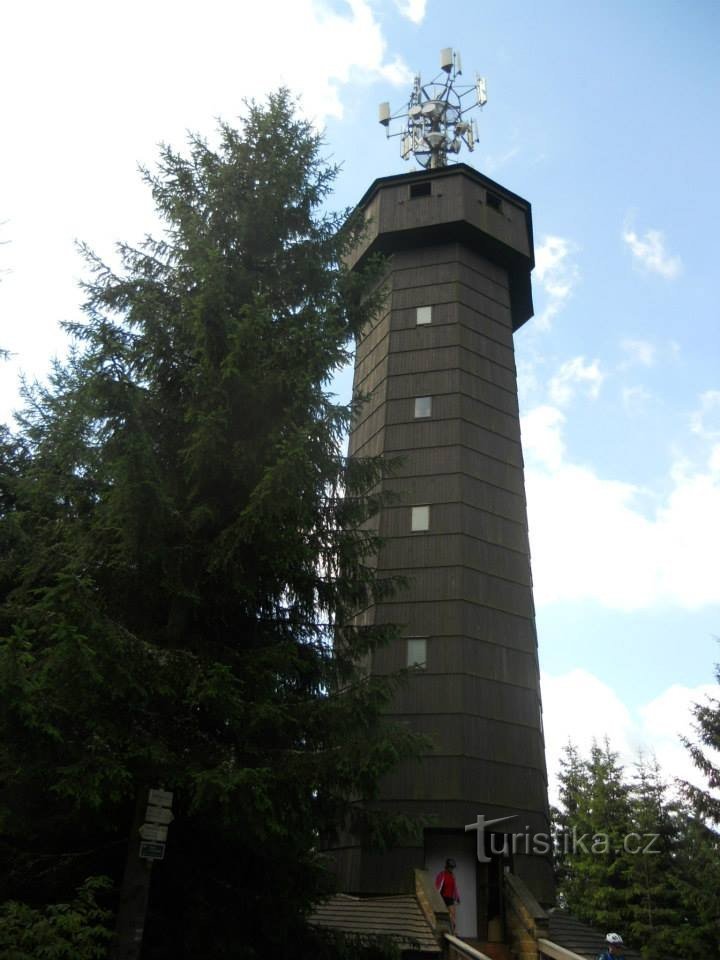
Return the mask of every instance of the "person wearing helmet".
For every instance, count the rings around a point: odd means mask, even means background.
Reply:
[[[435,880],[435,886],[447,906],[450,919],[451,931],[454,935],[456,926],[456,904],[460,903],[460,898],[458,886],[454,874],[456,863],[454,859],[448,858],[445,864],[445,868],[437,876]]]
[[[617,933],[607,933],[606,940],[606,947],[605,952],[601,954],[599,960],[621,960],[624,956],[624,945],[622,937]]]

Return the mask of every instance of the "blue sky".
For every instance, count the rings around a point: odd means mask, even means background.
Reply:
[[[551,767],[569,733],[583,744],[607,732],[629,760],[638,747],[654,748],[669,772],[689,772],[676,735],[688,727],[688,705],[710,691],[720,632],[720,393],[717,268],[720,192],[717,187],[720,7],[714,2],[474,2],[451,0],[277,0],[264,5],[224,2],[68,2],[29,2],[6,10],[0,77],[7,92],[0,109],[6,147],[0,159],[0,270],[0,342],[15,354],[0,370],[0,417],[6,420],[16,401],[17,372],[40,377],[64,344],[56,322],[78,316],[82,265],[72,246],[79,237],[110,258],[115,240],[134,240],[153,227],[151,202],[136,173],[137,163],[152,164],[160,139],[179,145],[187,128],[211,135],[217,115],[230,120],[242,111],[242,100],[286,83],[303,97],[303,109],[326,130],[327,155],[341,164],[335,206],[352,206],[375,177],[411,170],[377,122],[377,102],[406,103],[413,74],[436,75],[440,47],[457,46],[469,81],[476,70],[488,79],[489,102],[479,118],[480,145],[463,159],[533,203],[537,264],[533,279],[536,315],[516,337],[547,734]]]

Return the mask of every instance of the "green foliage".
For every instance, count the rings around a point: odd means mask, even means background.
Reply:
[[[720,749],[720,700],[709,697],[705,703],[697,704],[693,710],[696,723],[695,728],[699,738],[699,743],[690,742],[687,738],[682,741],[690,753],[693,763],[702,773],[707,782],[708,788],[704,790],[686,782],[682,784],[684,795],[701,815],[712,820],[716,825],[720,827],[720,765],[713,757],[712,750],[716,756]],[[720,682],[720,663],[715,670],[716,679]]]
[[[682,924],[673,931],[676,952],[683,957],[700,958],[720,958],[720,836],[698,817],[683,811],[680,816],[676,865],[672,875],[672,881],[683,909]]]
[[[554,811],[558,892],[561,904],[582,920],[605,930],[621,930],[629,943],[640,949],[645,960],[663,960],[675,956],[695,960],[719,957],[720,931],[720,838],[691,810],[684,809],[671,796],[657,763],[641,757],[634,778],[629,781],[606,741],[602,748],[594,744],[588,758],[582,757],[574,746],[568,744],[562,766],[560,796],[562,808]]]
[[[677,805],[671,801],[657,761],[641,758],[638,763],[631,796],[634,835],[629,845],[633,852],[629,859],[627,894],[628,935],[635,942],[644,945],[649,956],[665,956],[677,946],[676,932],[686,922],[674,879],[682,830]]]
[[[604,745],[593,744],[589,759],[583,760],[572,745],[566,751],[561,778],[561,799],[564,809],[556,821],[556,845],[560,894],[564,903],[582,918],[609,928],[622,903],[622,889],[626,883],[629,866],[623,838],[631,831],[631,817],[628,788],[623,779],[623,770],[606,740]]]
[[[109,928],[111,913],[97,904],[96,894],[106,892],[111,885],[108,878],[96,877],[87,880],[77,891],[77,896],[70,903],[48,906],[44,910],[34,909],[27,904],[11,901],[0,906],[0,957],[4,960],[101,960],[107,956],[107,947],[112,934]]]
[[[187,157],[164,147],[157,173],[144,173],[166,228],[165,238],[119,248],[123,268],[116,273],[85,249],[93,278],[86,285],[86,323],[68,325],[78,344],[66,363],[54,365],[49,387],[28,389],[19,432],[0,436],[0,802],[8,876],[0,885],[0,896],[55,903],[93,872],[119,876],[136,791],[160,784],[176,792],[176,821],[171,828],[166,860],[155,868],[146,957],[221,955],[298,955],[309,905],[333,885],[317,847],[348,821],[368,828],[356,799],[373,795],[378,781],[412,746],[406,731],[384,725],[381,712],[397,681],[366,677],[357,667],[393,628],[358,624],[352,616],[393,586],[377,578],[372,561],[377,542],[368,522],[380,503],[375,492],[384,467],[372,461],[347,463],[341,450],[354,408],[336,404],[326,387],[377,310],[380,266],[354,275],[343,264],[359,228],[343,215],[322,213],[336,172],[321,159],[321,141],[282,90],[264,107],[250,105],[240,131],[222,124],[217,149],[193,137]]]

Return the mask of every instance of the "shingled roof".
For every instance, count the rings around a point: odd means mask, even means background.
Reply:
[[[440,955],[440,948],[433,934],[431,927],[414,895],[405,895],[361,898],[344,894],[336,894],[316,907],[310,918],[311,925],[370,937],[379,936],[392,938],[401,949],[426,954]]]
[[[549,912],[549,934],[548,939],[558,945],[588,960],[596,960],[605,948],[605,938],[607,931],[600,931],[583,923],[564,911],[558,909],[554,909]],[[641,960],[641,956],[638,951],[625,947],[624,952],[625,960]]]

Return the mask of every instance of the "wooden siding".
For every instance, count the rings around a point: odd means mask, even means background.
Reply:
[[[405,764],[384,780],[377,807],[431,817],[436,826],[459,829],[478,814],[517,816],[541,832],[549,826],[537,653],[513,342],[519,265],[524,263],[527,285],[533,256],[528,207],[512,195],[504,196],[500,213],[487,206],[482,180],[459,171],[438,178],[431,197],[411,200],[402,177],[380,185],[368,200],[372,217],[368,244],[385,233],[384,249],[392,251],[387,265],[385,305],[357,343],[354,386],[369,398],[356,417],[350,440],[351,456],[382,455],[396,464],[383,486],[395,499],[379,515],[378,529],[384,543],[376,559],[380,574],[406,580],[393,597],[367,610],[363,621],[401,624],[404,636],[372,655],[372,671],[383,675],[406,666],[406,637],[427,637],[427,660],[398,691],[387,713],[429,737],[434,747],[418,762]],[[344,889],[369,892],[398,890],[410,867],[423,867],[421,842],[377,857],[347,837],[339,856]],[[523,874],[538,898],[546,901],[553,888],[549,862],[528,858]],[[411,531],[411,507],[429,505],[429,530]],[[414,399],[432,396],[431,417],[415,418]],[[432,306],[432,323],[417,325],[416,309]],[[417,230],[447,225],[419,244]],[[489,242],[472,241],[488,230]],[[488,255],[502,243],[503,255]],[[473,230],[452,226],[464,220]],[[371,864],[382,864],[380,879]]]

